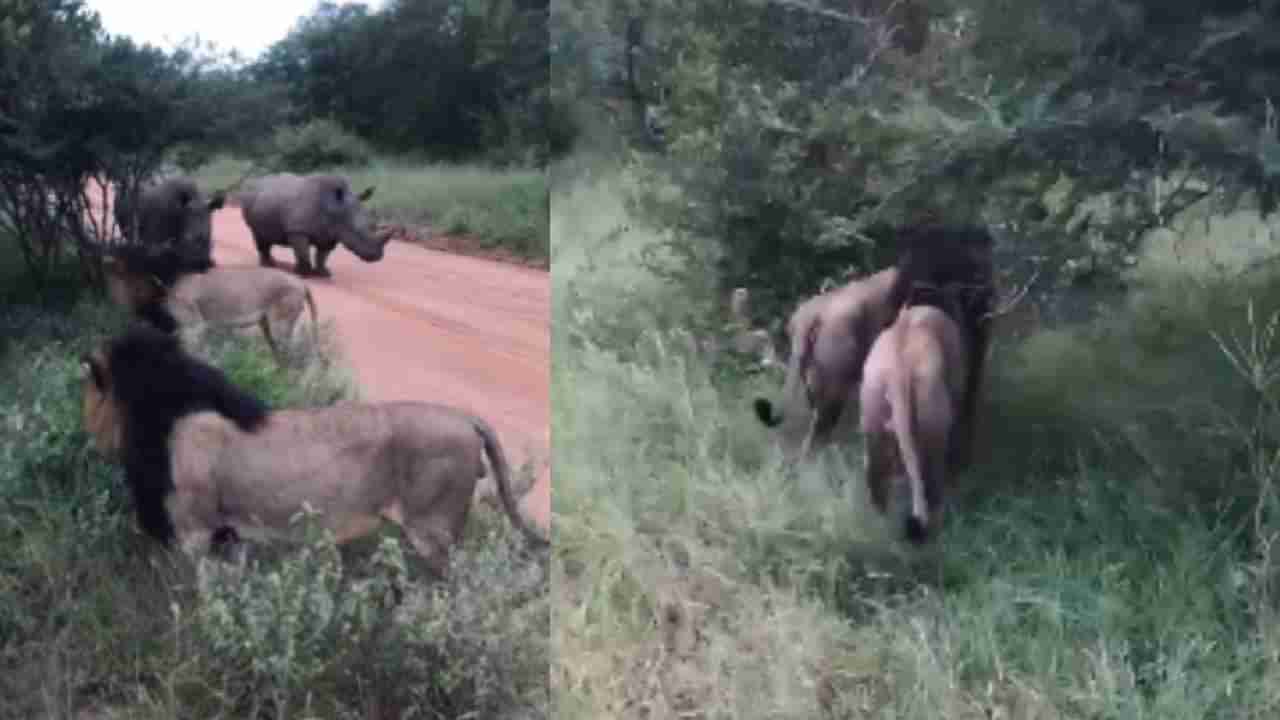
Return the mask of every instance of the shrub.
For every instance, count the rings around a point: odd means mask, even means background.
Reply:
[[[278,169],[303,173],[340,166],[347,167],[363,167],[369,164],[373,156],[372,149],[365,141],[347,131],[334,121],[326,119],[316,119],[299,126],[282,128],[276,132],[271,141],[271,156]]]

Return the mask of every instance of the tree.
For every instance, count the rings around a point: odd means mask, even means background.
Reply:
[[[729,0],[723,3],[615,0],[594,11],[570,1],[585,16],[598,11],[614,58],[639,62],[620,75],[625,85],[659,87],[669,116],[662,151],[637,157],[665,183],[673,175],[681,193],[650,193],[645,204],[681,231],[673,249],[716,264],[724,290],[741,284],[760,289],[760,305],[775,312],[842,271],[865,271],[884,260],[893,227],[926,216],[952,221],[980,220],[998,229],[998,251],[1022,258],[1039,257],[1043,280],[1067,280],[1071,268],[1086,268],[1097,282],[1119,282],[1126,258],[1144,234],[1196,201],[1211,198],[1228,204],[1256,199],[1265,211],[1273,209],[1280,158],[1270,100],[1280,82],[1273,70],[1280,29],[1276,2],[1232,2],[936,0],[914,4],[932,19],[931,30],[920,43],[898,41],[905,23],[892,4],[827,0]],[[1111,197],[1117,210],[1106,215],[1084,211],[1085,200]],[[604,65],[615,80],[625,62]],[[1050,204],[1051,191],[1064,188],[1065,196]]]
[[[363,5],[324,3],[295,27],[286,38],[271,47],[254,70],[257,78],[289,88],[293,125],[318,117],[331,118],[387,151],[425,151],[455,160],[504,147],[509,155],[528,148],[543,159],[548,154],[549,84],[547,19],[550,3],[525,0],[395,0],[375,12]]]
[[[108,210],[108,189],[129,195],[159,167],[168,151],[180,143],[206,140],[215,110],[200,91],[199,77],[181,54],[171,57],[156,48],[105,35],[96,16],[79,0],[0,0],[0,29],[4,42],[0,44],[0,123],[6,130],[0,134],[0,230],[15,240],[31,273],[43,280],[69,247],[76,249],[89,278],[99,279],[96,249],[114,236],[114,220]]]

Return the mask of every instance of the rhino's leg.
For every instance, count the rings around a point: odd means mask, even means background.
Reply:
[[[259,257],[260,266],[265,267],[275,267],[275,262],[271,254],[272,243],[254,237],[255,243]]]
[[[316,267],[316,274],[322,277],[331,277],[331,273],[328,269],[326,263],[329,256],[337,245],[321,245],[317,244],[315,249]]]
[[[311,245],[310,240],[307,236],[298,234],[289,235],[289,244],[293,250],[296,262],[295,267],[297,274],[301,276],[312,276],[316,274],[313,268],[310,258],[310,251]]]

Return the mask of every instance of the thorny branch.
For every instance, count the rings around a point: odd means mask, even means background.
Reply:
[[[1009,314],[1022,302],[1038,278],[1041,272],[1041,268],[1037,267],[1029,279],[1020,286],[1015,286],[1012,292],[1007,295],[998,302],[996,307],[984,315],[984,319],[992,319]]]

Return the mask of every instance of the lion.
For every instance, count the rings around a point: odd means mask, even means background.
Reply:
[[[959,324],[940,308],[930,305],[903,306],[895,322],[876,339],[867,358],[860,393],[860,428],[865,438],[866,476],[871,502],[880,513],[886,513],[891,480],[906,479],[910,493],[910,506],[904,534],[914,544],[923,544],[941,523],[943,493],[948,471],[951,436],[959,419],[970,365],[971,346]]]
[[[289,520],[308,505],[320,512],[320,520],[340,545],[372,532],[386,520],[398,525],[435,575],[446,577],[451,547],[461,540],[477,481],[485,474],[486,456],[504,509],[512,524],[535,545],[548,544],[522,519],[511,491],[509,465],[497,435],[487,422],[459,409],[424,402],[350,403],[324,408],[271,410],[254,396],[236,387],[222,371],[188,354],[174,335],[137,323],[120,336],[84,356],[83,422],[99,451],[122,462],[143,532],[169,548],[176,542],[184,553],[196,560],[210,553],[218,538],[295,539]]]
[[[276,360],[283,357],[276,337],[292,338],[304,310],[309,311],[313,348],[319,348],[319,329],[315,302],[311,291],[303,281],[283,271],[256,267],[216,267],[208,260],[192,260],[169,250],[124,245],[103,259],[109,293],[115,302],[165,332],[181,331],[189,342],[197,341],[207,327],[237,328],[259,326]]]
[[[974,351],[962,407],[962,430],[948,454],[955,468],[964,467],[971,456],[972,430],[988,338],[989,317],[994,300],[991,235],[983,228],[924,223],[895,229],[900,255],[893,266],[802,302],[793,313],[787,325],[790,347],[781,413],[765,397],[754,400],[755,413],[764,424],[772,428],[808,407],[809,423],[799,450],[799,458],[807,458],[817,443],[827,441],[838,424],[847,401],[857,395],[867,355],[876,339],[895,319],[903,305],[934,304],[950,314],[963,328]]]
[[[779,413],[767,398],[757,398],[753,403],[757,416],[766,426],[777,427],[787,418],[809,410],[809,421],[799,449],[799,459],[808,458],[816,443],[826,441],[837,426],[845,405],[860,383],[863,363],[876,337],[894,319],[889,298],[898,281],[898,268],[891,267],[803,301],[792,314],[786,327],[790,350],[782,395],[783,409]]]
[[[996,297],[993,262],[993,238],[987,230],[979,226],[926,223],[913,226],[902,233],[900,255],[896,265],[900,271],[896,282],[889,294],[888,302],[896,309],[906,305],[931,305],[945,312],[958,324],[966,339],[969,361],[956,432],[948,452],[949,466],[956,471],[967,469],[972,459],[978,406],[984,374]]]

